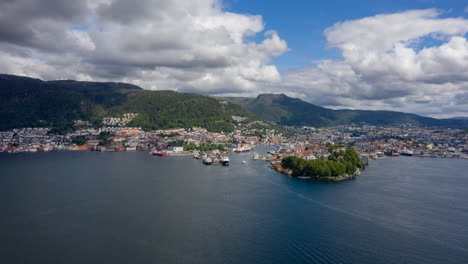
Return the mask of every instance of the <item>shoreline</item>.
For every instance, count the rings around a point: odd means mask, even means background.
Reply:
[[[330,177],[325,177],[305,176],[293,176],[293,171],[289,169],[283,169],[280,164],[276,163],[274,164],[276,165],[271,165],[270,168],[282,174],[284,174],[291,177],[300,179],[305,180],[312,180],[328,182],[336,182],[353,179],[357,176],[359,176],[362,172],[363,171],[358,169],[355,173],[351,175],[347,174],[340,176],[336,177],[328,176]]]

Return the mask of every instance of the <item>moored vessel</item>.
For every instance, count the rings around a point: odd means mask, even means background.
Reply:
[[[229,166],[229,161],[230,161],[229,157],[225,156],[221,158],[221,164],[224,166]]]
[[[408,156],[413,156],[413,152],[409,150],[404,150],[399,154],[403,155]]]
[[[203,163],[206,165],[212,165],[213,162],[211,158],[210,157],[206,157],[208,158],[203,159]]]
[[[166,152],[162,151],[156,151],[156,150],[152,152],[152,155],[155,156],[167,156]]]

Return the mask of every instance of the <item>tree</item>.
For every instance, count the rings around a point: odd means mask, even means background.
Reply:
[[[334,152],[328,157],[328,160],[322,159],[308,161],[295,157],[287,157],[282,160],[282,167],[286,169],[291,169],[294,176],[310,176],[319,178],[328,177],[338,177],[346,174],[351,175],[355,173],[358,168],[363,169],[365,165],[364,164],[357,153],[353,148],[349,147],[344,151]]]
[[[78,145],[85,145],[86,143],[86,137],[84,136],[74,136],[76,137],[72,137],[72,143]]]

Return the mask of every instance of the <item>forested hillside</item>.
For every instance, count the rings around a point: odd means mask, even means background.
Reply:
[[[245,109],[266,120],[273,121],[283,125],[292,126],[312,126],[317,127],[338,125],[354,123],[364,123],[374,125],[396,125],[406,123],[411,123],[416,125],[427,126],[458,127],[468,127],[468,121],[458,119],[438,119],[421,116],[413,114],[391,111],[342,110],[334,110],[314,105],[296,98],[292,98],[282,94],[262,94],[255,98],[243,98],[233,97],[227,98],[230,102],[241,105]]]
[[[121,83],[88,82],[68,81],[47,81],[10,75],[0,75],[0,130],[6,130],[21,127],[52,126],[61,131],[70,129],[74,119],[86,120],[98,125],[104,116],[116,116],[129,112],[136,112],[140,114],[129,125],[140,126],[146,129],[160,129],[197,126],[205,127],[212,131],[231,131],[233,127],[231,115],[239,115],[249,117],[254,116],[238,106],[211,97],[194,94],[186,94],[169,91],[152,91],[144,90],[137,86]]]

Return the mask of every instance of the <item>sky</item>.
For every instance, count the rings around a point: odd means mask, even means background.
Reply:
[[[401,111],[442,118],[456,116],[468,116],[468,1],[443,0],[346,1],[342,0],[315,1],[299,0],[279,1],[255,0],[141,0],[137,2],[122,0],[1,0],[0,5],[0,73],[23,75],[49,80],[64,79],[129,82],[150,90],[172,90],[224,96],[255,96],[262,93],[282,93],[319,105],[336,109],[360,109]]]

